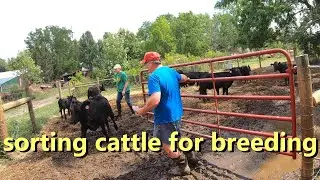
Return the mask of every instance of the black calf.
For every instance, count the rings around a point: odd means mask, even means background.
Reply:
[[[68,97],[64,99],[60,98],[58,101],[59,109],[60,115],[61,113],[61,118],[63,118],[62,113],[62,109],[63,111],[63,112],[65,119],[67,118],[66,115],[65,110],[68,109],[68,114],[70,117],[70,104],[73,97],[74,96],[68,96]]]
[[[111,107],[107,99],[100,94],[94,96],[92,96],[87,100],[82,103],[80,107],[78,119],[75,120],[76,124],[79,120],[81,124],[81,137],[86,137],[87,128],[93,131],[96,131],[99,126],[102,128],[102,131],[104,135],[105,135],[108,140],[109,136],[105,128],[105,125],[107,125],[108,132],[110,132],[110,129],[108,121],[108,117],[110,117],[114,124],[114,128],[118,131],[118,127],[115,121],[115,117]]]
[[[276,61],[272,64],[270,65],[274,67],[274,72],[280,71],[278,72],[282,73],[286,73],[288,68],[287,62],[278,62]],[[296,70],[296,66],[294,63],[292,66],[293,72],[296,76],[297,72]],[[288,85],[288,80],[289,82],[288,78],[285,78],[285,85]]]
[[[219,89],[222,88],[223,90],[223,95],[228,95],[228,90],[231,86],[233,83],[233,81],[217,81],[215,84],[216,91],[219,96]],[[229,71],[231,72],[224,72],[214,73],[214,77],[216,78],[219,77],[226,77],[237,76],[241,76],[241,72],[240,72],[239,68],[233,68]],[[201,82],[199,84],[200,86],[199,90],[201,95],[207,95],[207,89],[213,89],[213,83],[211,82]],[[200,78],[212,78],[212,74],[210,73],[201,73],[200,76]],[[206,99],[203,100],[206,101]]]

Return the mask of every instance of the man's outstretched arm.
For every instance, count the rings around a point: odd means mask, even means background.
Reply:
[[[190,78],[183,74],[181,74],[181,78],[180,83],[182,83],[188,81]]]
[[[159,104],[161,97],[161,92],[156,92],[152,94],[146,103],[146,105],[138,110],[137,113],[137,115],[144,115],[148,112],[152,110]]]

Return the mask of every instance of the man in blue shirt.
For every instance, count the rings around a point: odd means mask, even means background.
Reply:
[[[170,144],[169,139],[172,133],[176,131],[179,133],[178,137],[181,137],[180,127],[181,125],[181,118],[183,114],[183,110],[182,99],[181,99],[179,82],[185,82],[189,79],[187,76],[180,74],[174,69],[161,65],[160,56],[157,52],[147,52],[141,62],[148,70],[150,74],[148,81],[148,94],[150,97],[147,102],[145,106],[139,109],[138,107],[133,107],[136,111],[137,115],[143,115],[152,110],[153,110],[154,114],[154,136],[160,139],[162,143],[163,150],[167,153],[168,157],[174,160],[178,164],[178,168],[169,170],[169,173],[173,174],[178,175],[190,174],[190,169],[188,165],[188,161],[184,153],[182,153],[179,151],[174,151],[170,148]],[[195,160],[194,154],[186,153],[190,160]]]

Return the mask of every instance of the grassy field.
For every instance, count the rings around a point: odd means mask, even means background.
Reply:
[[[32,134],[32,129],[29,115],[27,105],[22,105],[22,106],[6,111],[5,114],[6,119],[8,128],[8,132],[9,136],[15,138],[20,137],[24,137],[29,138],[38,134]],[[42,107],[36,108],[34,109],[36,119],[37,129],[39,131],[47,121],[49,119],[55,115],[60,115],[56,97],[52,99],[50,103]],[[116,88],[109,88],[102,93],[106,98],[111,99],[115,99],[117,95]],[[140,91],[140,87],[136,85],[131,87],[131,91]],[[50,91],[45,94],[49,95],[46,98],[53,97],[54,91]],[[36,99],[33,104],[37,104],[37,101],[45,100],[41,94],[42,98]],[[76,97],[81,100],[86,99],[86,96]],[[68,90],[66,89],[63,94],[68,95]],[[17,115],[19,113],[22,115]]]
[[[10,117],[6,119],[8,128],[8,132],[9,136],[14,138],[21,137],[30,138],[33,136],[38,135],[32,133],[32,128],[29,113],[24,113],[24,114],[18,117]],[[34,110],[36,119],[37,130],[40,130],[41,128],[47,121],[49,119],[53,116],[59,114],[59,110],[57,105],[56,102],[52,102],[52,103],[48,105]]]

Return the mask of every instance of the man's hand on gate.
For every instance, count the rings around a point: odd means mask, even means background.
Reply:
[[[143,114],[143,109],[137,106],[134,106],[132,107],[135,112],[136,115],[141,117],[146,114],[144,112]]]
[[[136,115],[141,116],[142,116],[139,112],[140,109],[139,106],[132,106],[132,109],[135,111]]]

